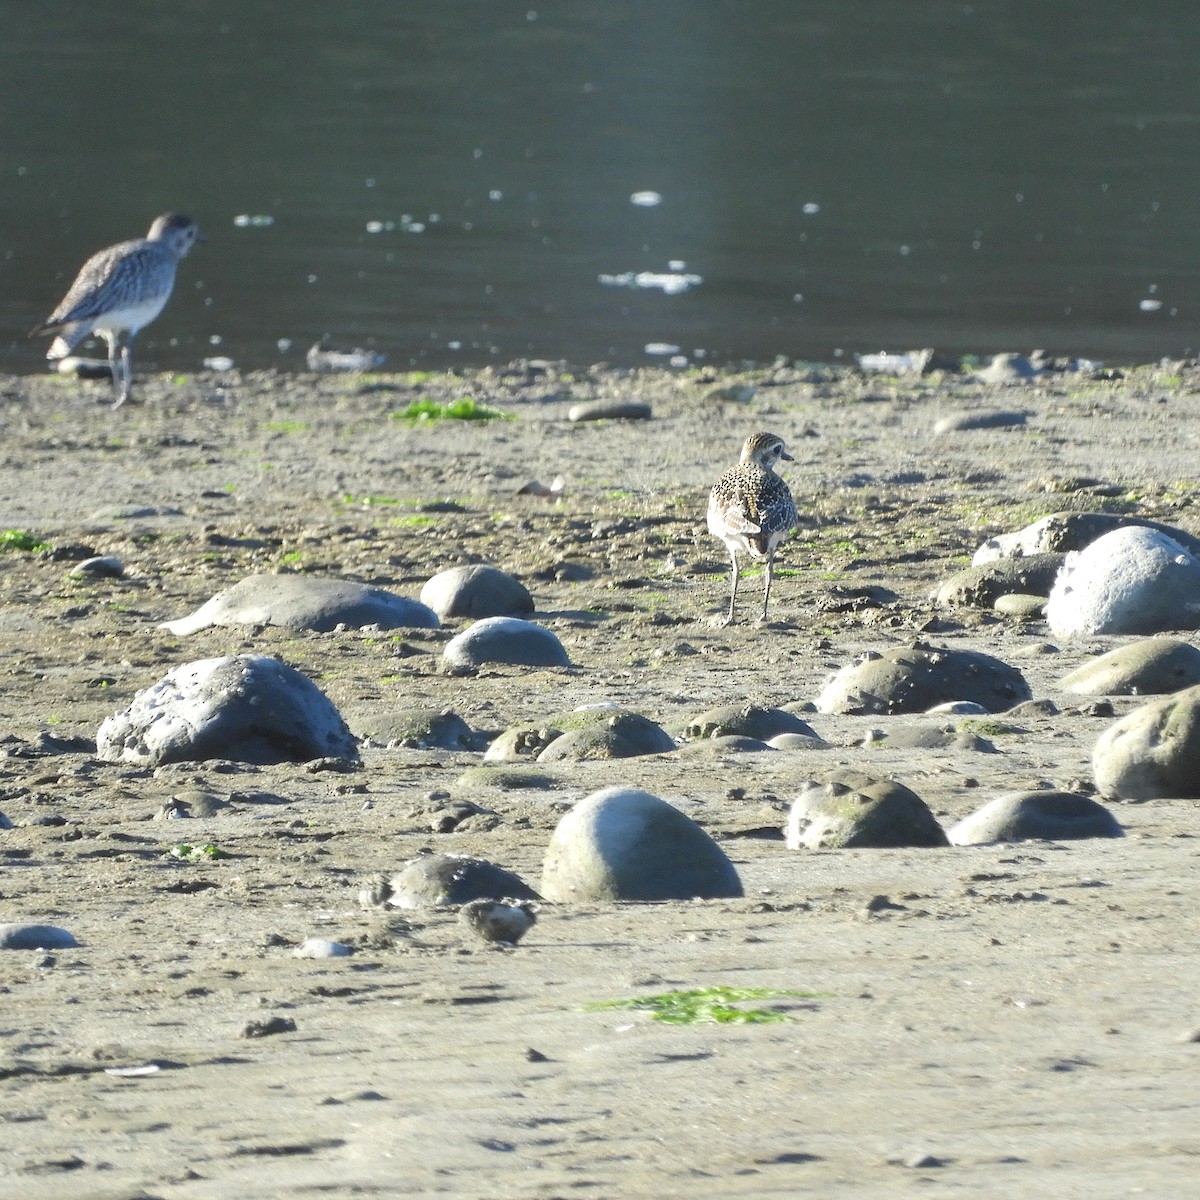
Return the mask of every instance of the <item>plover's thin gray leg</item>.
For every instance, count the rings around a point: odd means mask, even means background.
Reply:
[[[731,551],[731,595],[729,609],[725,619],[721,622],[721,626],[728,626],[734,622],[735,616],[736,597],[739,580],[739,565],[736,553]]]
[[[101,334],[107,346],[107,353],[112,381],[114,400],[113,408],[119,407],[122,402],[121,390],[122,380],[122,370],[120,358],[120,335],[115,331],[111,333],[103,332]]]
[[[760,625],[767,623],[767,615],[769,598],[773,576],[773,562],[774,552],[772,551],[767,558],[765,568],[765,578],[762,611],[759,620]]]
[[[129,399],[132,391],[132,355],[129,340],[125,340],[122,344],[120,350],[120,382],[116,401],[112,407],[118,408]]]

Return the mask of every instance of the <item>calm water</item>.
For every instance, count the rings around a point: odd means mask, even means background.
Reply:
[[[0,0],[0,285],[2,370],[38,370],[44,348],[22,332],[51,309],[88,252],[143,231],[162,209],[191,211],[210,239],[185,262],[168,312],[139,337],[140,361],[185,370],[218,353],[244,366],[298,366],[316,338],[384,351],[393,367],[543,357],[647,363],[647,344],[675,345],[691,360],[806,358],[929,345],[954,354],[1040,347],[1113,360],[1186,354],[1200,344],[1197,134],[1200,6],[1058,1],[1049,5],[925,0],[558,0],[258,1]],[[271,217],[272,224],[237,225],[238,215]],[[653,287],[614,284],[646,272]]]

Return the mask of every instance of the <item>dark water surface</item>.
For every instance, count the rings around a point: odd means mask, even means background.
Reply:
[[[39,370],[44,347],[22,333],[51,309],[88,252],[143,232],[156,212],[181,207],[197,217],[210,240],[185,262],[171,306],[138,340],[140,362],[187,371],[217,353],[246,366],[298,367],[314,340],[379,349],[395,368],[538,357],[629,363],[654,361],[647,344],[678,346],[688,361],[801,357],[932,345],[950,354],[1044,347],[1113,361],[1185,354],[1200,344],[1199,4],[944,2],[937,0],[560,0],[347,0],[205,3],[200,0],[3,0],[0,4],[0,289],[4,370]],[[600,281],[642,273],[673,276],[677,292]],[[238,215],[271,217],[272,224],[236,224]]]

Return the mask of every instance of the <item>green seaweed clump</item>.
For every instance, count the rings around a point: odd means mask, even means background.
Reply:
[[[478,403],[473,397],[467,396],[445,405],[427,398],[414,402],[404,409],[390,413],[392,419],[414,422],[423,422],[449,419],[469,421],[490,420],[496,419],[511,420],[515,419],[512,415],[491,407]]]
[[[48,551],[51,547],[33,534],[16,529],[0,530],[0,553],[17,552],[25,552],[38,553]]]
[[[196,846],[184,842],[171,847],[170,856],[182,861],[193,862],[209,861],[229,857],[228,852],[222,850],[212,843]]]
[[[741,1008],[735,1006],[741,1002],[776,997],[796,997],[815,998],[815,994],[767,988],[739,988],[715,986],[630,999],[600,1002],[589,1007],[593,1010],[628,1009],[651,1012],[651,1019],[673,1024],[713,1023],[728,1024],[749,1024],[791,1021],[797,1019],[784,1012],[768,1008]]]

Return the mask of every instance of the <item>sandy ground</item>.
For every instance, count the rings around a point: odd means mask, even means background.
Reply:
[[[1092,743],[1110,721],[1058,687],[1062,675],[1118,639],[1068,643],[984,612],[934,612],[927,595],[987,537],[1067,506],[1142,513],[1200,532],[1195,502],[1200,376],[1181,366],[999,389],[955,378],[865,379],[814,367],[684,375],[534,367],[464,376],[148,377],[136,403],[112,413],[103,386],[51,378],[1,378],[0,527],[36,533],[56,551],[0,556],[0,808],[16,826],[0,833],[0,921],[34,920],[68,927],[80,948],[0,955],[0,1198],[371,1196],[555,1197],[1180,1196],[1194,1193],[1200,1165],[1199,879],[1195,801],[1114,804],[1124,840],[914,851],[788,852],[777,832],[801,781],[844,764],[890,775],[918,792],[947,825],[1009,788],[1088,786]],[[275,654],[314,677],[359,734],[378,733],[397,707],[450,705],[481,733],[611,699],[673,727],[730,700],[802,707],[838,665],[913,637],[989,652],[1017,666],[1057,714],[1029,713],[990,734],[996,753],[862,746],[864,736],[914,718],[807,716],[832,749],[739,756],[677,755],[562,767],[554,790],[505,792],[457,782],[480,754],[367,747],[357,773],[199,762],[149,772],[95,760],[97,726],[175,663],[249,649]],[[360,880],[430,849],[481,855],[538,883],[547,838],[564,809],[591,790],[616,782],[644,788],[680,806],[722,843],[744,880],[745,899],[719,902],[551,906],[516,950],[470,941],[450,911],[378,914],[357,905]],[[276,570],[345,575],[413,596],[436,570],[486,560],[521,576],[576,665],[564,670],[491,669],[463,679],[440,671],[439,651],[461,622],[434,632],[293,634],[277,629],[214,629],[183,638],[156,629],[248,573]],[[728,598],[724,550],[703,529],[706,489],[756,428],[786,436],[802,526],[782,554],[769,627],[713,627]],[[718,985],[796,992],[759,1002],[789,1019],[768,1024],[674,1026],[595,1003]],[[512,413],[515,421],[408,423],[391,416],[416,400],[469,396]],[[570,404],[597,397],[648,402],[651,422],[569,423]],[[232,802],[216,818],[152,821],[165,799],[199,789]],[[1025,412],[1024,424],[934,435],[949,412]],[[125,579],[71,582],[70,555],[117,554]],[[438,834],[439,791],[491,810]],[[291,952],[310,935],[352,943],[353,957],[312,961]],[[227,858],[187,864],[169,854],[179,842],[216,844]],[[565,478],[561,503],[517,493],[525,481]],[[246,1038],[248,1025],[289,1018],[295,1031]],[[757,601],[758,576],[745,581],[746,616]]]

